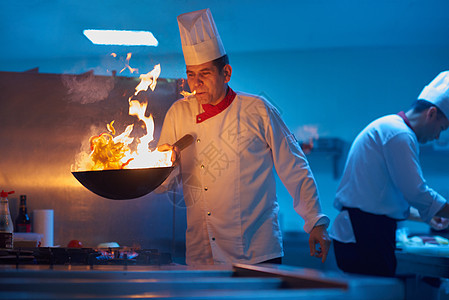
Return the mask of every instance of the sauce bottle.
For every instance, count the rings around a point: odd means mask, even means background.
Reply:
[[[25,195],[20,195],[20,204],[19,213],[15,220],[15,232],[31,232],[31,222],[29,217],[27,213],[27,208],[26,204],[27,196]]]
[[[13,249],[13,225],[10,213],[8,199],[8,194],[14,193],[14,191],[6,192],[3,189],[0,195],[0,249]]]

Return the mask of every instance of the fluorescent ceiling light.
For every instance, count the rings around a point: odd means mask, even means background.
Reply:
[[[158,42],[152,33],[148,31],[137,31],[115,30],[98,30],[88,29],[83,31],[84,35],[94,44],[107,45],[113,45],[136,46],[157,46]]]

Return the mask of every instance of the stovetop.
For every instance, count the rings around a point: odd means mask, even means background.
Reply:
[[[120,248],[97,249],[91,248],[70,248],[48,247],[37,247],[35,248],[24,248],[9,250],[0,249],[0,264],[17,265],[83,265],[87,266],[100,265],[164,265],[172,263],[172,259],[170,253],[159,252],[157,249],[142,249]]]

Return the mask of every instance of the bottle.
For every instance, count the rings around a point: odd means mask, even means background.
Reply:
[[[31,232],[31,222],[29,217],[27,213],[27,209],[26,202],[27,198],[26,195],[20,195],[20,204],[19,213],[16,219],[15,220],[15,232]]]
[[[8,198],[8,194],[14,193],[14,191],[6,192],[3,189],[0,195],[0,249],[13,249],[13,226],[11,217],[9,209]]]

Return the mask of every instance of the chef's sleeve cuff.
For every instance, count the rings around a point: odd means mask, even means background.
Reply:
[[[325,225],[326,230],[327,229],[329,225],[330,221],[330,219],[326,216],[322,216],[322,218],[321,216],[315,224],[314,227],[320,226],[321,225]]]

